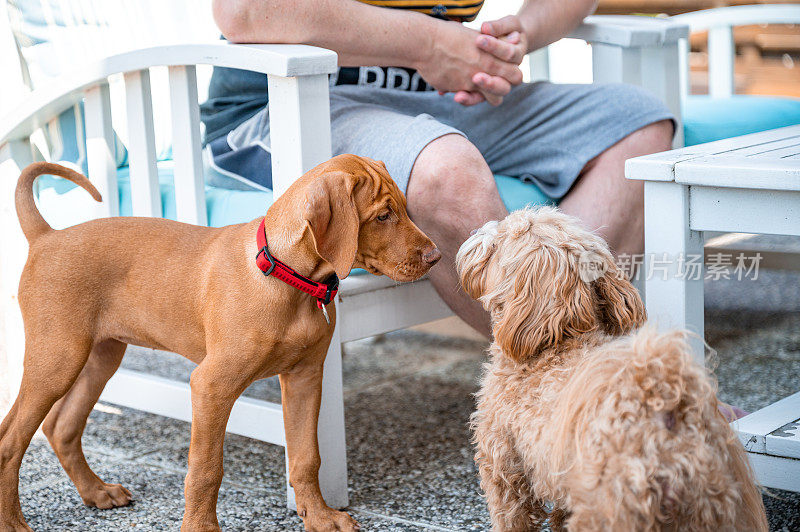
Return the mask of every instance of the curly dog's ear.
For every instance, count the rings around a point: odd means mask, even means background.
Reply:
[[[489,264],[494,254],[495,247],[490,236],[496,233],[497,222],[488,222],[482,229],[488,236],[481,238],[470,238],[460,247],[455,260],[456,270],[463,290],[471,297],[484,303],[483,297],[487,290],[487,282],[489,275]]]
[[[550,248],[543,248],[535,253],[524,254],[525,260],[516,266],[517,272],[508,282],[515,285],[503,291],[511,297],[494,299],[494,336],[504,353],[517,362],[522,362],[565,340],[596,329],[599,325],[590,286],[582,281],[579,277],[558,267],[565,259],[561,250]]]
[[[608,270],[600,277],[593,282],[594,289],[597,297],[599,313],[604,327],[609,334],[616,335],[626,334],[645,323],[646,319],[646,314],[643,303],[637,290],[621,271],[614,264],[611,259]]]

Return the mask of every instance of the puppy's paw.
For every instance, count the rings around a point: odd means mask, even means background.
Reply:
[[[307,513],[303,519],[305,530],[311,532],[329,532],[333,531],[352,532],[357,532],[360,528],[357,522],[345,512],[334,510],[329,507],[324,509]]]
[[[85,505],[102,509],[109,509],[115,507],[127,506],[132,500],[131,492],[119,484],[109,484],[101,482],[92,486],[89,488],[80,492],[81,497]]]

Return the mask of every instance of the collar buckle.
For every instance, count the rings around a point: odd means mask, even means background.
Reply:
[[[266,245],[258,252],[256,256],[256,260],[258,260],[258,257],[263,253],[266,259],[270,265],[268,269],[262,271],[265,277],[270,275],[276,267],[276,261],[271,255]]]
[[[339,284],[339,279],[337,275],[333,274],[329,279],[325,281],[326,290],[325,294],[323,298],[319,298],[320,302],[323,306],[330,304],[335,294],[338,290]]]

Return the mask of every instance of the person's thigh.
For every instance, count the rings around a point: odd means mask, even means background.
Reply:
[[[405,194],[414,163],[424,148],[434,140],[443,136],[453,134],[464,137],[462,133],[454,128],[439,121],[426,111],[425,101],[430,101],[430,94],[416,93],[392,94],[402,92],[383,89],[366,89],[359,87],[333,87],[330,94],[332,155],[350,153],[383,161],[392,177]],[[262,157],[268,157],[270,141],[269,111],[268,107],[230,133],[225,141],[230,149],[247,157],[248,152],[256,152]],[[265,164],[254,165],[263,169]],[[261,183],[269,188],[269,184]]]
[[[332,111],[332,141],[334,154],[349,153],[370,157],[384,162],[390,174],[403,192],[407,191],[409,181],[415,161],[424,148],[433,141],[446,135],[464,136],[458,130],[439,121],[427,113],[418,113],[413,109],[393,109],[376,104],[370,104],[350,100],[345,104]]]
[[[652,123],[672,118],[670,111],[654,96],[642,89],[631,85],[615,84],[561,85],[545,82],[516,86],[499,107],[492,107],[485,104],[454,111],[448,124],[462,131],[479,150],[494,173],[517,177],[534,182],[551,198],[560,199],[568,192],[588,163],[630,134]]]

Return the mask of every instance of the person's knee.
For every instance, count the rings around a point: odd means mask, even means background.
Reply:
[[[661,120],[647,125],[633,132],[608,151],[617,151],[616,155],[624,160],[630,158],[669,150],[672,146],[672,142],[674,134],[674,126],[672,120]]]
[[[650,124],[639,130],[640,138],[641,150],[650,153],[669,150],[671,148],[675,130],[674,124],[672,120],[662,120]]]
[[[671,149],[674,128],[672,120],[662,120],[647,125],[635,131],[587,163],[581,173],[582,177],[593,172],[597,167],[603,168],[599,172],[610,179],[626,183],[633,187],[641,184],[624,178],[624,164],[627,159],[659,152]]]
[[[497,193],[492,174],[478,149],[465,138],[459,135],[446,135],[435,140],[426,146],[419,155],[412,169],[407,192],[407,197],[410,213],[418,217],[444,219],[459,215],[463,211],[471,210],[492,203],[486,199]]]

